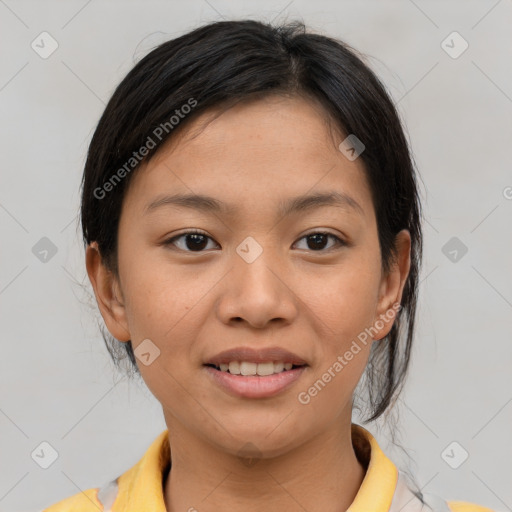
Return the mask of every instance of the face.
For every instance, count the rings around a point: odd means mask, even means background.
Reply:
[[[118,234],[118,280],[104,270],[93,247],[88,248],[87,266],[102,313],[110,332],[120,341],[132,340],[142,378],[162,405],[168,428],[185,431],[229,453],[236,454],[247,441],[255,445],[263,456],[278,455],[327,432],[341,421],[350,422],[353,391],[364,370],[373,340],[387,335],[393,322],[387,313],[399,301],[408,268],[408,233],[404,231],[403,264],[390,274],[383,275],[375,213],[361,158],[351,161],[336,147],[346,137],[331,131],[319,106],[301,98],[287,99],[274,97],[237,105],[213,119],[203,115],[158,152],[149,164],[137,170],[124,199]],[[173,202],[169,196],[178,195],[209,196],[213,200]],[[232,375],[224,370],[237,371],[237,360],[243,373],[275,373],[268,376]],[[308,196],[331,195],[331,200],[310,200]],[[362,343],[367,328],[373,328],[372,334]],[[282,363],[294,364],[291,370],[282,369]]]

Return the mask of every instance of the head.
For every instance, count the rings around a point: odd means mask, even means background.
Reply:
[[[124,355],[162,404],[166,418],[228,450],[236,450],[241,439],[250,439],[271,454],[308,440],[342,418],[350,418],[356,386],[364,374],[366,421],[373,421],[389,409],[404,383],[412,347],[422,240],[419,199],[413,162],[397,111],[380,81],[356,51],[338,40],[306,32],[300,22],[276,27],[253,20],[212,23],[161,45],[140,61],[117,87],[102,116],[91,141],[83,178],[81,215],[87,268],[106,327],[105,340],[115,362]],[[279,395],[263,399],[238,398],[211,384],[206,364],[220,352],[240,346],[257,349],[277,346],[298,355],[307,364],[299,380]],[[285,429],[267,436],[293,408]],[[356,145],[356,153],[347,150],[354,135],[365,147]]]

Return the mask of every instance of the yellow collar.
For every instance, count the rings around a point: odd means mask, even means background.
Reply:
[[[154,512],[166,512],[163,491],[164,479],[168,470],[170,461],[170,452],[168,430],[165,430],[155,439],[139,462],[117,479],[118,486],[115,504],[115,510],[126,512],[138,512],[142,510],[150,510]],[[358,425],[352,423],[352,437],[355,451],[361,461],[369,460],[365,477],[359,490],[353,502],[349,508],[349,512],[387,512],[390,507],[397,482],[398,472],[396,467],[380,448],[376,440],[369,431]]]
[[[359,460],[369,460],[365,476],[358,492],[347,512],[366,512],[370,511],[379,512],[387,512],[389,511],[398,480],[398,469],[394,464],[384,453],[371,433],[360,425],[352,424],[352,440],[355,452]]]
[[[139,462],[119,477],[100,488],[91,488],[64,499],[44,510],[43,512],[139,512],[144,509],[153,512],[166,512],[164,500],[164,480],[168,473],[171,453],[169,445],[168,430],[164,430],[151,444]],[[402,474],[380,448],[375,438],[365,428],[352,423],[352,441],[357,458],[367,468],[365,476],[356,496],[347,512],[410,512],[424,509],[423,505],[407,486]],[[426,499],[430,509],[440,512],[494,512],[489,508],[476,504],[460,501],[446,501],[432,494]]]

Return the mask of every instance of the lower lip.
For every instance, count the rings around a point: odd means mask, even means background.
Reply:
[[[221,386],[227,392],[238,397],[249,398],[266,398],[274,396],[282,392],[298,380],[306,368],[306,366],[296,368],[267,376],[249,376],[235,375],[221,371],[209,366],[205,366],[206,371],[211,375],[215,382]]]

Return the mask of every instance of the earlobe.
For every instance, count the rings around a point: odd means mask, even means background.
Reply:
[[[409,231],[405,229],[398,233],[395,240],[396,248],[396,257],[393,265],[390,271],[387,275],[383,275],[379,292],[379,299],[376,311],[374,326],[379,331],[374,339],[379,340],[388,335],[391,330],[397,314],[399,310],[404,288],[410,269],[410,258],[411,240]]]
[[[118,280],[112,271],[106,267],[99,250],[97,242],[91,242],[86,249],[86,269],[95,294],[96,300],[102,316],[109,331],[118,341],[130,341],[130,336],[126,316],[126,312]]]

